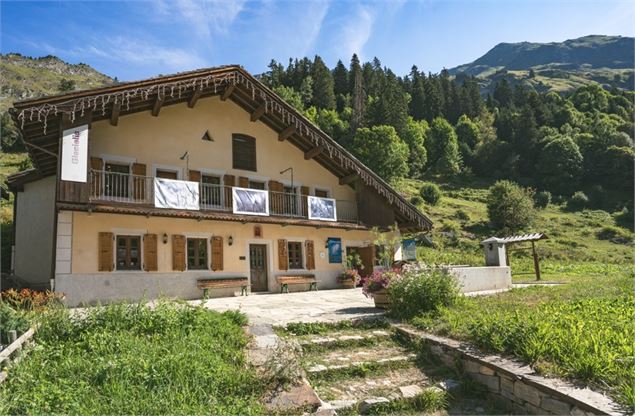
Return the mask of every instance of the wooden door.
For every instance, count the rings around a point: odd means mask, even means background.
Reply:
[[[360,247],[356,249],[360,256],[363,266],[363,270],[360,271],[360,276],[365,277],[373,273],[374,265],[375,249],[373,245],[368,247]]]
[[[268,291],[267,255],[266,245],[260,244],[250,244],[249,248],[250,270],[250,275],[251,291],[258,292]]]

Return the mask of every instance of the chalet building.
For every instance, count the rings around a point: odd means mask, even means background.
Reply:
[[[202,279],[230,280],[243,277],[250,283],[249,291],[280,291],[279,276],[313,276],[319,289],[335,288],[347,254],[358,252],[365,265],[364,274],[373,270],[375,253],[373,228],[398,227],[399,233],[431,229],[431,221],[364,165],[240,66],[224,66],[15,103],[12,112],[34,164],[34,168],[13,175],[7,180],[15,198],[14,274],[33,287],[50,288],[65,293],[69,304],[159,297],[199,298],[203,295],[197,282]],[[211,289],[211,296],[231,295],[237,288]],[[297,290],[308,290],[309,284],[291,286]]]

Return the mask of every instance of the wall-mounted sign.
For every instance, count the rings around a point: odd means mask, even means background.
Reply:
[[[335,199],[310,196],[308,196],[308,218],[310,219],[328,221],[337,221],[336,208],[336,203]]]
[[[76,182],[87,182],[88,138],[88,125],[83,125],[69,129],[63,131],[61,165],[61,180]]]
[[[407,239],[402,241],[402,256],[403,260],[416,260],[416,241],[413,239]]]
[[[330,238],[330,236],[327,240],[327,244],[329,260],[329,263],[342,263],[342,246],[340,238]]]
[[[155,207],[164,208],[192,210],[200,210],[199,199],[199,183],[195,182],[158,178],[154,178],[154,201]]]
[[[268,192],[264,190],[251,189],[236,187],[232,187],[233,203],[233,212],[237,214],[268,216],[269,214],[269,209]]]

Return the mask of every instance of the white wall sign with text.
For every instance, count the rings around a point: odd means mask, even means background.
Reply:
[[[64,130],[62,140],[61,171],[61,180],[87,183],[88,144],[88,125],[82,125],[70,129]]]

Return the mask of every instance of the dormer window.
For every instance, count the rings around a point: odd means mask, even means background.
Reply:
[[[255,138],[249,136],[238,134],[234,134],[232,137],[232,146],[233,168],[242,170],[257,171]]]

